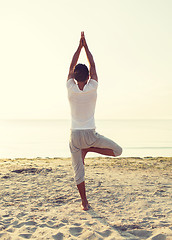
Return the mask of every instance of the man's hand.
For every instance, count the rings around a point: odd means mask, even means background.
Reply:
[[[81,32],[81,39],[82,45],[84,48],[87,44],[86,43],[85,35],[84,37],[84,32]]]
[[[85,37],[84,36],[84,31],[82,31],[81,34],[81,38]]]
[[[81,32],[81,36],[82,46],[84,46],[87,57],[90,67],[90,72],[89,70],[90,74],[90,78],[94,79],[94,80],[98,81],[98,79],[96,71],[95,63],[92,55],[88,48],[84,34],[84,32]]]

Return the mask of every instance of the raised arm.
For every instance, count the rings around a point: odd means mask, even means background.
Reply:
[[[80,42],[78,47],[76,51],[73,56],[70,66],[69,70],[68,79],[66,80],[72,79],[70,78],[74,78],[74,69],[77,63],[81,50],[83,46],[82,41],[82,39],[80,39]]]
[[[83,44],[87,57],[89,63],[90,71],[90,78],[95,80],[98,81],[98,77],[97,74],[94,60],[92,55],[88,48],[85,38],[84,33],[83,31],[81,34],[82,45]]]

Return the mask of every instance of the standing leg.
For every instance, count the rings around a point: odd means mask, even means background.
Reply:
[[[72,162],[72,163],[74,170],[74,175],[76,184],[81,198],[82,203],[81,205],[82,209],[86,211],[87,209],[88,211],[89,207],[88,201],[86,196],[85,181],[84,177],[85,173],[84,167],[82,159],[82,151],[80,150],[76,152],[72,152],[71,150]]]
[[[104,148],[98,148],[90,147],[92,148],[82,149],[82,157],[83,163],[84,165],[84,160],[87,153],[88,152],[94,152],[109,156],[115,156],[113,150]],[[77,185],[77,189],[78,188],[81,198],[82,202],[82,209],[85,210],[85,211],[89,209],[89,205],[87,200],[85,186],[85,181],[84,181]]]
[[[82,205],[81,205],[83,210],[87,211],[89,208],[88,199],[87,201],[85,186],[85,181],[84,181],[79,184],[77,186],[78,189],[81,197]]]

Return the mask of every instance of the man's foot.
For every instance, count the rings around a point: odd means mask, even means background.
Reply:
[[[81,206],[82,210],[87,211],[92,207],[87,203],[88,204],[83,204],[85,205],[81,204]]]

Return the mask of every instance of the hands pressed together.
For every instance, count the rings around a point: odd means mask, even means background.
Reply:
[[[81,32],[81,36],[79,44],[79,46],[74,54],[71,62],[68,76],[68,80],[72,78],[74,78],[74,69],[77,63],[82,47],[84,47],[86,54],[90,67],[90,77],[95,80],[98,81],[97,73],[96,72],[95,63],[92,55],[88,48],[84,34],[84,32]]]
[[[84,34],[84,32],[81,32],[80,45],[81,49],[82,47],[86,47],[87,45],[86,40]]]

